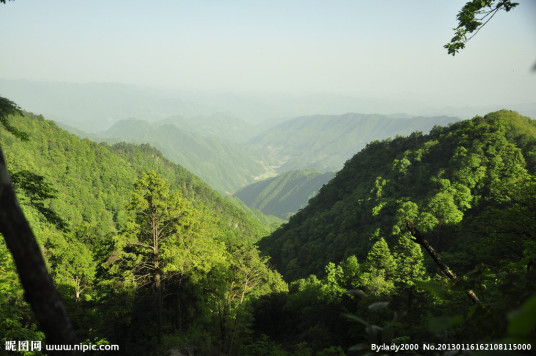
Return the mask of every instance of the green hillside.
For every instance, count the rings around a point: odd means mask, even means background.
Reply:
[[[347,162],[344,168],[299,212],[277,231],[259,242],[260,248],[290,283],[288,294],[262,297],[256,310],[256,327],[266,334],[264,346],[275,354],[285,345],[294,344],[295,355],[300,350],[338,355],[347,354],[369,355],[378,353],[379,345],[413,345],[415,354],[430,354],[424,346],[443,344],[488,344],[489,349],[511,354],[526,354],[536,338],[536,189],[536,122],[511,111],[500,111],[443,127],[434,127],[428,136],[420,133],[371,143]],[[452,346],[454,350],[463,350],[463,346]]]
[[[155,146],[170,160],[183,166],[190,171],[202,178],[212,187],[223,194],[231,194],[240,188],[253,182],[255,177],[263,175],[269,170],[261,154],[246,149],[241,145],[212,136],[208,137],[192,132],[181,129],[171,123],[150,123],[139,120],[131,119],[118,122],[108,130],[100,133],[96,136],[109,142],[115,142],[124,141],[136,143],[148,143]]]
[[[184,195],[200,208],[211,210],[217,217],[218,228],[237,238],[253,241],[266,234],[269,230],[268,225],[254,218],[213,190],[204,182],[182,167],[171,162],[155,149],[148,145],[139,146],[122,143],[113,146],[95,143],[68,133],[51,121],[47,121],[42,116],[28,115],[16,118],[17,127],[29,134],[32,139],[28,142],[21,142],[10,135],[2,135],[0,142],[5,151],[6,158],[12,171],[28,170],[44,176],[58,191],[57,199],[52,203],[52,207],[67,220],[74,224],[90,221],[100,230],[111,231],[119,223],[134,180],[142,173],[148,170],[154,170],[178,187],[181,187]]]
[[[30,114],[11,116],[7,122],[1,110],[0,143],[16,185],[18,198],[39,243],[53,281],[63,300],[80,342],[97,345],[118,344],[123,355],[161,354],[170,344],[181,346],[185,340],[208,353],[213,347],[231,353],[244,347],[251,324],[251,300],[272,292],[282,292],[288,289],[278,273],[270,269],[251,242],[273,231],[279,220],[249,209],[233,198],[227,199],[182,167],[172,163],[152,146],[121,143],[113,146],[95,143],[68,133],[43,117]],[[11,255],[2,237],[0,245],[0,333],[5,340],[45,340],[25,299]],[[36,209],[36,191],[47,191],[39,200],[67,225],[62,226]],[[12,134],[11,124],[30,138],[25,142]]]
[[[527,349],[536,336],[536,216],[536,122],[511,111],[501,111],[443,127],[434,127],[428,136],[420,133],[371,143],[347,162],[344,168],[286,224],[257,243],[270,258],[260,256],[256,247],[249,243],[269,233],[275,221],[247,209],[236,197],[224,198],[191,173],[164,158],[153,146],[122,143],[112,146],[79,139],[41,117],[29,114],[9,118],[15,127],[30,134],[27,143],[6,132],[11,129],[2,121],[0,143],[18,185],[17,195],[36,234],[55,285],[63,299],[80,343],[97,345],[116,344],[124,355],[192,354],[207,355],[335,355],[376,353],[373,345],[475,344],[504,345]],[[10,253],[2,242],[0,251],[0,333],[7,340],[45,340],[24,299]],[[20,172],[40,173],[53,196],[44,200],[67,224],[67,230],[60,230],[35,209],[34,191],[41,185],[22,184]],[[304,176],[320,177],[316,172],[288,173],[288,181]],[[438,252],[432,260],[427,252],[431,245]],[[268,265],[276,265],[289,284]]]
[[[373,142],[347,162],[343,170],[311,200],[309,204],[272,235],[259,242],[261,250],[272,258],[272,263],[290,280],[320,273],[329,262],[339,262],[351,255],[364,259],[377,238],[384,237],[391,245],[405,232],[404,221],[409,218],[430,234],[430,238],[441,251],[451,251],[453,255],[464,253],[462,269],[466,270],[482,259],[482,251],[471,257],[469,244],[481,243],[486,226],[478,226],[478,232],[472,225],[477,217],[487,214],[503,200],[506,187],[521,179],[532,179],[536,166],[536,127],[535,122],[513,112],[501,111],[443,127],[435,127],[428,136],[416,132],[410,136]],[[458,259],[452,262],[461,263]]]
[[[301,117],[286,121],[260,134],[248,142],[250,148],[268,153],[279,164],[278,172],[308,168],[314,168],[324,171],[332,171],[339,170],[347,159],[363,148],[368,142],[398,135],[407,135],[414,131],[429,131],[435,124],[444,125],[459,120],[448,116],[430,117],[398,117],[373,114],[369,115],[363,114],[350,113],[342,115],[321,115]]]
[[[283,173],[278,176],[254,183],[239,190],[234,195],[243,201],[249,206],[259,210],[268,215],[273,215],[283,219],[287,219],[293,214],[306,206],[309,199],[325,184],[335,176],[332,172],[324,173],[314,170],[302,170],[298,171],[292,171]]]

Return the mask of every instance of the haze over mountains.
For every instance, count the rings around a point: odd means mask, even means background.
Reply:
[[[447,105],[432,103],[423,98],[402,94],[396,99],[370,95],[365,93],[359,97],[326,93],[315,93],[291,94],[282,89],[281,93],[267,92],[244,92],[240,93],[220,92],[200,92],[180,90],[165,90],[118,83],[83,83],[45,82],[22,80],[9,80],[0,78],[0,92],[5,96],[10,98],[26,110],[42,114],[55,121],[92,133],[107,129],[117,121],[133,117],[149,121],[156,121],[179,115],[188,118],[224,113],[265,129],[270,123],[306,115],[338,115],[350,112],[364,113],[397,114],[405,113],[417,116],[435,116],[446,115],[464,118],[491,111],[505,108],[504,103],[487,105],[459,106],[453,101]],[[508,103],[507,108],[531,117],[536,116],[536,101],[525,103]]]
[[[114,143],[122,141],[137,143],[149,143],[162,151],[167,158],[182,165],[195,174],[201,177],[215,189],[225,194],[229,194],[271,171],[266,165],[268,158],[264,158],[260,151],[255,153],[247,150],[241,145],[215,136],[208,137],[191,131],[186,131],[172,123],[164,123],[160,122],[152,123],[134,119],[120,121],[109,129],[94,135],[94,139]]]
[[[190,120],[189,125],[184,124],[184,119],[176,118],[150,123],[146,121],[132,119],[119,121],[109,129],[98,133],[93,136],[95,140],[104,140],[110,143],[125,141],[136,143],[149,143],[159,149],[171,160],[185,167],[202,178],[221,193],[229,195],[257,181],[290,171],[313,168],[322,172],[334,172],[342,168],[343,163],[364,147],[368,142],[393,136],[408,134],[414,131],[428,131],[435,125],[445,125],[458,120],[452,117],[428,117],[400,118],[378,115],[346,114],[337,116],[318,115],[291,119],[260,133],[242,143],[234,142],[229,138],[247,137],[250,126],[236,119],[220,116],[217,121],[223,127],[219,130],[210,130],[202,127],[211,120]],[[330,175],[324,175],[320,186],[314,188],[305,182],[299,184],[314,189],[306,193],[301,193],[296,196],[287,197],[288,201],[297,201],[291,205],[298,208],[305,205],[312,193],[329,180]],[[263,211],[280,217],[287,216],[296,209],[287,207],[278,212],[271,210]],[[267,203],[253,206],[259,208],[271,205]],[[261,196],[267,197],[271,194],[257,193]],[[201,125],[192,130],[198,121]]]
[[[260,209],[265,213],[285,218],[307,203],[308,199],[340,169],[346,161],[372,141],[420,131],[427,132],[435,125],[445,126],[460,119],[455,116],[394,114],[400,110],[421,113],[442,112],[425,103],[398,101],[323,94],[293,95],[257,93],[237,94],[205,93],[151,89],[116,83],[90,83],[86,84],[0,80],[1,94],[10,97],[26,109],[53,119],[72,133],[98,141],[116,142],[148,143],[159,149],[169,159],[199,176],[220,193],[227,195],[236,194],[252,207]],[[536,114],[536,104],[518,105],[524,115]],[[463,113],[467,119],[474,108],[449,108],[444,112]],[[298,171],[314,169],[319,176],[312,185],[310,171]],[[265,190],[275,184],[284,184],[270,193]],[[286,192],[284,199],[275,192]],[[383,114],[366,114],[377,111]],[[495,108],[491,106],[479,112]],[[295,187],[288,186],[290,181]]]

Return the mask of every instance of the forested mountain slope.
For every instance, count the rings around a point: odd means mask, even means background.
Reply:
[[[523,254],[523,245],[515,242],[519,233],[534,237],[534,225],[516,225],[512,220],[515,209],[508,213],[509,209],[522,192],[533,183],[536,166],[536,125],[534,121],[510,111],[500,111],[444,127],[434,127],[428,136],[414,132],[411,136],[372,142],[352,158],[329,184],[325,185],[309,204],[272,235],[258,242],[262,251],[271,257],[271,261],[288,280],[305,277],[311,273],[320,274],[329,262],[338,262],[354,254],[360,260],[365,258],[371,247],[378,239],[384,238],[391,247],[407,232],[406,221],[410,222],[426,233],[436,248],[445,253],[445,260],[465,272],[476,264]],[[497,216],[501,208],[506,216]],[[508,245],[502,247],[500,241]]]
[[[306,206],[309,199],[325,184],[334,177],[334,172],[322,173],[312,169],[307,170],[293,171],[283,173],[276,177],[269,178],[249,185],[237,191],[234,195],[243,201],[250,207],[257,209],[268,215],[273,215],[283,219],[287,219],[300,209]]]
[[[241,145],[212,136],[208,137],[178,128],[175,124],[166,122],[156,123],[151,123],[141,120],[132,119],[120,121],[106,131],[100,133],[96,136],[109,142],[115,142],[124,141],[136,143],[148,143],[161,150],[168,159],[183,166],[206,181],[212,187],[223,194],[231,194],[239,188],[252,183],[255,177],[264,175],[270,169],[261,153],[246,149]]]
[[[278,172],[307,168],[314,168],[325,171],[332,171],[339,170],[344,162],[365,146],[370,141],[392,137],[396,135],[407,135],[414,131],[429,131],[435,124],[444,125],[458,120],[457,118],[444,116],[432,117],[425,117],[385,116],[386,115],[349,113],[342,115],[327,115],[305,116],[286,121],[260,134],[248,142],[248,146],[256,150],[262,150],[268,153],[279,165]]]
[[[113,146],[83,140],[59,128],[53,122],[32,114],[10,116],[9,124],[28,135],[29,141],[24,141],[4,129],[6,120],[2,117],[0,143],[13,177],[28,177],[14,180],[18,198],[37,239],[55,285],[63,300],[79,340],[96,345],[117,344],[124,355],[162,354],[172,345],[180,347],[185,339],[207,354],[214,348],[230,353],[243,348],[251,322],[251,300],[268,293],[286,291],[287,287],[278,273],[270,269],[251,242],[272,231],[277,220],[244,210],[241,204],[225,198],[187,170],[165,159],[159,151],[148,145],[137,146],[123,143]],[[30,339],[45,341],[25,300],[10,253],[2,238],[0,245],[0,334],[7,340]],[[52,210],[65,224],[59,224],[38,211],[35,203],[41,203]],[[46,192],[37,202],[35,192],[40,190]]]
[[[121,222],[121,215],[125,208],[133,182],[143,171],[154,170],[178,187],[182,187],[183,194],[201,208],[210,210],[218,217],[217,222],[219,229],[237,237],[252,241],[267,233],[269,229],[265,223],[257,220],[213,190],[204,182],[182,167],[175,164],[164,158],[160,152],[148,145],[137,146],[123,143],[112,146],[92,142],[86,139],[83,140],[59,128],[51,121],[47,121],[42,116],[28,115],[16,118],[17,127],[29,134],[32,140],[23,143],[9,135],[1,135],[0,142],[5,151],[7,161],[13,171],[28,170],[46,177],[59,193],[51,206],[74,225],[90,220],[98,230],[107,231],[115,229],[116,224]]]
[[[18,190],[18,196],[37,236],[52,277],[64,301],[80,342],[97,345],[118,344],[122,355],[154,355],[174,352],[205,355],[345,355],[352,349],[364,355],[374,343],[423,345],[423,343],[512,345],[527,350],[536,335],[536,215],[536,122],[512,112],[503,111],[442,127],[435,127],[429,135],[417,134],[371,143],[357,155],[287,224],[258,243],[273,259],[261,258],[253,245],[241,242],[268,233],[269,228],[228,201],[183,168],[168,161],[151,146],[97,144],[66,133],[51,122],[33,115],[10,118],[16,128],[28,132],[31,140],[24,143],[0,127],[0,142],[15,176],[26,170],[41,174],[56,192],[44,202],[67,222],[67,230],[58,229],[32,206],[32,190]],[[0,243],[0,334],[8,340],[44,340],[25,302],[8,249]],[[417,234],[435,247],[444,263],[458,275],[448,279],[416,241]],[[167,232],[155,240],[153,216],[158,216]],[[286,284],[268,263],[277,265],[290,283]],[[468,290],[477,297],[467,298]]]

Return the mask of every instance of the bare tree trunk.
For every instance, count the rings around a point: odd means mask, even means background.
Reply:
[[[7,245],[13,256],[21,283],[25,292],[25,299],[30,305],[49,344],[77,344],[73,328],[66,311],[49,275],[42,255],[33,233],[18,203],[11,181],[3,154],[0,147],[0,231],[3,235]],[[64,351],[63,355],[79,353]]]
[[[429,243],[419,231],[408,221],[406,221],[407,227],[417,243],[424,247],[424,248],[447,277],[448,277],[452,280],[457,280],[457,276],[444,264],[437,253]],[[468,296],[475,304],[482,305],[482,304],[478,297],[472,289],[467,289],[466,293]]]
[[[157,299],[156,303],[157,315],[157,337],[158,345],[162,344],[161,343],[162,335],[162,314],[163,304],[162,295],[161,276],[159,272],[157,272],[155,276],[156,299]]]

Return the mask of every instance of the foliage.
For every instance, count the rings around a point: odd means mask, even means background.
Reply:
[[[21,110],[15,103],[8,99],[0,96],[0,123],[6,131],[11,133],[15,136],[22,140],[27,140],[28,136],[25,132],[18,129],[12,125],[9,121],[10,116],[18,114],[22,114]]]
[[[458,26],[454,29],[455,35],[448,44],[443,47],[448,50],[448,54],[454,55],[464,48],[466,43],[472,38],[501,10],[508,12],[517,6],[519,3],[508,0],[472,0],[467,2],[459,12],[457,16]],[[469,38],[466,36],[472,34]]]
[[[287,291],[286,286],[279,274],[268,267],[267,262],[250,243],[270,231],[267,219],[260,221],[261,215],[254,216],[235,202],[230,202],[184,169],[164,159],[160,152],[149,146],[95,144],[68,134],[40,116],[26,114],[11,117],[17,130],[27,132],[31,140],[23,144],[11,133],[0,136],[0,143],[7,148],[7,159],[15,171],[25,212],[39,240],[55,283],[65,301],[80,340],[94,343],[103,342],[120,344],[125,353],[148,354],[156,351],[157,327],[159,323],[168,347],[176,347],[171,340],[187,340],[206,352],[218,348],[235,351],[241,349],[251,331],[251,300],[268,293]],[[2,243],[0,247],[2,278],[0,285],[1,311],[5,321],[0,326],[6,335],[18,340],[42,339],[23,297],[10,256]],[[157,251],[148,249],[147,232],[153,231],[146,219],[148,215],[159,215],[159,223],[153,226],[162,233]],[[40,211],[55,212],[70,229],[62,229],[43,217]],[[157,273],[160,277],[161,300],[155,302],[155,282]]]
[[[388,301],[391,310],[396,312],[396,324],[406,341],[467,342],[517,340],[522,343],[534,336],[532,319],[523,315],[533,315],[531,296],[535,293],[536,274],[532,266],[536,262],[535,167],[536,122],[512,112],[501,111],[443,127],[435,127],[428,136],[416,132],[408,137],[373,142],[347,162],[344,169],[312,199],[307,207],[295,215],[277,231],[258,242],[261,249],[291,283],[288,297],[277,304],[263,304],[276,316],[282,310],[289,314],[278,326],[295,332],[291,342],[281,334],[262,332],[282,344],[317,341],[312,350],[318,351],[330,343],[346,349],[371,337],[378,337],[388,315],[375,315],[367,306]],[[450,282],[413,239],[406,226],[408,221],[416,225],[441,256],[443,261],[459,276]],[[330,317],[334,314],[352,314],[364,328],[360,329]],[[313,339],[308,335],[321,324],[328,342],[321,344],[319,334]],[[474,306],[464,293],[470,288],[483,303]],[[318,277],[305,277],[314,272]]]
[[[11,175],[12,181],[19,193],[19,200],[23,204],[27,204],[32,207],[42,214],[45,219],[60,229],[67,230],[67,224],[55,211],[45,205],[45,200],[55,198],[56,189],[51,186],[51,184],[45,181],[44,177],[35,174],[27,170],[20,170],[22,171],[15,172]]]

